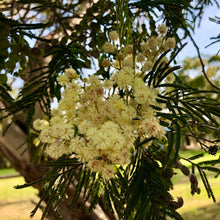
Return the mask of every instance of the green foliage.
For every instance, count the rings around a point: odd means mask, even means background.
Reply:
[[[143,10],[147,12],[151,21],[152,22],[153,22],[153,18],[156,14],[160,19],[163,19],[169,29],[168,30],[168,34],[171,36],[175,36],[181,43],[181,40],[185,38],[189,35],[189,30],[193,31],[198,21],[199,23],[202,18],[203,13],[206,5],[211,5],[215,3],[218,7],[219,6],[218,2],[214,0],[215,1],[208,1],[204,0],[195,2],[196,6],[192,4],[194,2],[191,0],[178,0],[174,1],[166,0],[157,1],[149,0],[148,1],[144,0],[140,0],[130,4],[132,5],[130,6],[134,6]],[[185,34],[182,38],[178,35],[177,30],[178,30],[181,29],[185,32]],[[156,8],[161,14],[154,13]]]
[[[211,40],[215,40],[210,44],[207,46],[209,46],[216,43],[220,42],[220,35],[219,33],[216,37],[212,37]],[[213,18],[210,17],[210,21],[212,21],[218,24],[220,24],[220,17],[216,16]]]

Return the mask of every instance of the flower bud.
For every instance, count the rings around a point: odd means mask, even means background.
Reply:
[[[102,61],[102,66],[105,68],[109,67],[111,63],[110,62],[109,60],[105,59]]]
[[[192,185],[197,186],[198,185],[198,181],[197,178],[194,174],[190,174],[189,178]]]
[[[111,40],[115,41],[118,40],[119,36],[117,32],[115,31],[111,31],[109,34],[110,41]]]
[[[124,60],[125,59],[125,55],[122,53],[118,53],[116,57],[118,61],[119,60]]]
[[[189,168],[184,165],[183,164],[180,168],[181,171],[184,175],[189,176],[190,172]]]
[[[109,42],[105,42],[104,46],[103,47],[104,51],[107,53],[114,53],[116,49],[116,47],[110,43]]]
[[[197,189],[197,186],[196,186],[192,184],[191,185],[191,194],[194,195]]]
[[[179,208],[183,206],[184,202],[182,197],[177,197],[177,201],[178,207]]]
[[[216,154],[218,151],[219,147],[216,145],[212,146],[210,146],[208,150],[208,153],[212,155],[216,155]]]
[[[129,44],[127,44],[126,46],[125,44],[124,51],[126,54],[132,54],[133,52],[133,45]]]
[[[196,193],[199,194],[201,193],[201,190],[198,186],[196,189]]]
[[[169,49],[175,48],[176,44],[176,41],[174,37],[171,38],[170,36],[166,41],[165,44],[168,48]]]
[[[145,61],[145,57],[143,53],[138,53],[137,56],[137,62],[144,62]]]
[[[83,78],[82,80],[84,83],[88,82],[88,79],[87,78]]]
[[[158,26],[158,31],[163,35],[167,33],[167,28],[165,24],[162,24]]]
[[[34,146],[37,146],[35,147],[39,146],[40,142],[40,139],[39,138],[35,138],[33,141]]]

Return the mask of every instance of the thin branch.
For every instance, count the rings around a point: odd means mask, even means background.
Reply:
[[[59,22],[66,36],[70,36],[69,35],[63,22],[60,18],[61,18],[59,14],[56,12],[56,7],[53,11],[53,12],[55,16]]]
[[[195,123],[195,125],[198,125],[202,127],[208,128],[212,130],[219,131],[219,128],[207,125],[208,124],[199,123]]]
[[[201,63],[202,68],[202,72],[209,84],[214,88],[220,91],[220,88],[213,84],[209,78],[208,77],[205,70],[205,65],[202,59],[199,47],[198,46],[195,41],[191,35],[190,31],[189,30],[185,28],[185,26],[182,22],[177,16],[176,18],[180,23],[180,24],[190,38],[195,48],[196,48],[200,63]]]
[[[207,75],[205,69],[205,65],[202,59],[200,52],[200,50],[195,41],[192,37],[190,33],[189,32],[188,30],[188,35],[190,38],[197,51],[198,56],[202,67],[202,72],[209,84],[214,88],[220,91],[220,88],[213,84]]]
[[[197,142],[204,146],[209,147],[200,141],[200,140],[214,144],[216,143],[216,140],[212,141],[205,138],[199,137],[194,134],[190,135],[191,134],[186,134],[188,135],[184,135],[190,137],[195,138]]]

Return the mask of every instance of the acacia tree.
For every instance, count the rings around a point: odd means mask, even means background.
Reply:
[[[215,1],[198,1],[196,6],[190,1],[118,1],[114,2],[100,0],[95,3],[87,1],[5,1],[1,6],[1,67],[1,90],[2,120],[10,118],[4,130],[7,136],[11,128],[15,132],[15,126],[21,128],[28,145],[24,146],[28,153],[26,159],[21,160],[13,154],[5,140],[2,141],[1,150],[24,176],[27,182],[23,187],[31,185],[39,189],[40,201],[32,214],[40,207],[42,201],[47,202],[42,217],[70,219],[74,217],[80,219],[105,219],[94,211],[96,206],[108,219],[164,219],[168,216],[177,219],[182,219],[176,210],[184,204],[182,196],[175,201],[170,193],[172,186],[173,169],[180,169],[184,175],[188,176],[192,194],[201,192],[194,172],[197,168],[209,196],[216,201],[204,170],[219,173],[219,169],[213,166],[219,163],[219,159],[196,164],[193,160],[204,155],[203,153],[191,158],[180,158],[179,151],[182,137],[191,136],[200,144],[202,148],[212,154],[217,154],[219,139],[219,102],[216,98],[219,94],[219,88],[208,77],[196,43],[189,32],[194,29],[195,22],[200,19],[206,5],[218,2]],[[182,39],[177,33],[180,28],[186,33],[183,37],[189,36],[197,48],[203,73],[212,88],[199,89],[183,81],[175,72],[181,67],[175,64],[175,58],[183,46]],[[8,73],[23,80],[24,84],[17,96],[13,96],[10,85],[7,81]],[[204,139],[201,132],[203,128],[214,131],[209,139]],[[191,162],[193,171],[182,165],[180,159],[184,159]],[[57,109],[53,110],[51,105],[55,97],[58,102]],[[37,42],[32,49],[28,39],[33,39]],[[94,75],[84,69],[97,68]],[[156,24],[159,17],[164,24]],[[28,162],[31,156],[32,163]],[[208,140],[211,144],[207,145]]]
[[[189,85],[192,87],[202,90],[203,89],[207,90],[211,90],[212,86],[201,73],[202,69],[200,61],[197,57],[186,57],[184,61],[183,62],[182,69],[178,72],[178,76]],[[216,87],[219,87],[219,59],[219,55],[209,56],[211,55],[203,57],[203,62],[205,65],[206,70],[206,74],[208,77]],[[203,136],[204,140],[205,140],[207,136],[211,135],[212,136],[218,129],[213,128],[211,129],[206,129],[206,127],[200,128],[200,132],[195,126],[194,130],[199,136]],[[183,142],[187,145],[193,144],[193,145],[197,144],[199,148],[199,145],[200,147],[202,143],[201,143],[197,141],[195,142],[196,137],[189,134],[190,135],[185,135],[185,141],[183,138]],[[212,149],[213,148],[209,149],[209,148],[206,144],[210,145],[210,144],[214,146],[213,149],[217,150],[219,148],[216,144],[216,142],[212,142],[212,140],[207,141],[209,142],[204,143],[203,148],[204,148],[211,153]],[[219,100],[219,94],[208,93],[204,93],[204,94],[208,98],[214,98],[214,96],[216,100]]]

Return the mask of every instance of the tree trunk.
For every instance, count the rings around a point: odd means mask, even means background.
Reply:
[[[0,150],[3,156],[5,156],[11,164],[24,178],[27,183],[29,183],[41,179],[45,175],[49,168],[35,165],[31,161],[31,151],[25,142],[27,139],[27,135],[26,114],[19,114],[19,116],[12,115],[15,123],[10,126],[6,133],[4,137],[0,136]],[[60,218],[56,215],[54,210],[52,209],[49,210],[47,218],[54,220],[58,219],[73,220],[106,220],[104,219],[116,220],[117,218],[110,211],[105,209],[102,198],[100,201],[100,205],[90,213],[88,213],[88,204],[82,211],[76,208],[72,211],[68,208],[75,191],[75,187],[73,183],[69,188],[67,194],[69,199],[66,199],[59,205],[58,210],[62,217]],[[41,73],[37,71],[31,72],[31,70],[37,69],[43,66],[47,66],[50,61],[51,57],[44,57],[44,54],[41,54],[32,64],[28,66],[26,73],[22,78],[26,87],[31,79]],[[87,1],[85,0],[77,12],[79,14],[83,14],[86,12],[86,8],[91,7],[92,3],[97,1]],[[43,115],[38,103],[34,106],[36,107],[34,118],[42,118],[42,114]],[[57,35],[52,32],[45,36],[45,39],[51,39],[58,38],[62,37],[64,33]],[[44,191],[40,183],[32,185],[39,190],[38,196],[41,197]],[[35,47],[43,49],[45,47],[45,43],[40,41],[36,41]],[[10,104],[0,100],[0,106],[2,105],[7,108]],[[72,20],[72,25],[78,24],[80,21],[80,19]],[[81,196],[76,207],[80,207],[83,202]],[[46,203],[48,201],[43,201]]]
[[[46,167],[38,166],[31,163],[30,160],[31,155],[29,150],[27,144],[23,144],[26,139],[26,135],[16,124],[12,124],[9,128],[4,137],[0,136],[0,150],[3,155],[8,159],[11,164],[24,178],[27,183],[29,183],[42,178],[49,169]],[[86,207],[82,210],[78,210],[77,208],[72,211],[68,208],[75,190],[73,184],[69,189],[67,193],[69,199],[67,199],[59,205],[58,210],[62,216],[61,218],[56,215],[54,210],[52,209],[49,210],[47,218],[54,220],[60,219],[71,220],[101,220],[108,219],[100,207],[99,207],[90,213],[88,213],[88,207]],[[43,190],[42,185],[38,183],[33,186],[39,190],[39,198],[43,194]],[[79,197],[78,206],[79,207],[83,200]],[[17,149],[18,145],[20,147]]]

